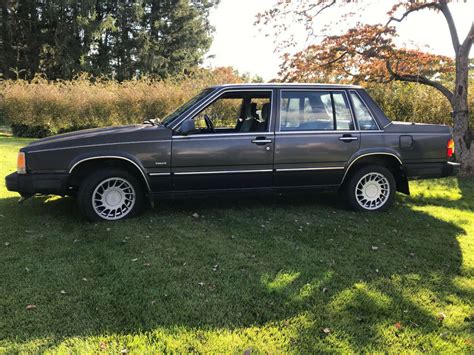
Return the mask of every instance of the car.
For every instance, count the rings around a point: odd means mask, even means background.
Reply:
[[[8,190],[18,192],[23,199],[39,194],[67,195],[77,197],[79,208],[89,220],[118,220],[137,215],[148,201],[153,202],[167,197],[230,192],[264,192],[315,189],[339,190],[353,210],[371,212],[387,210],[393,203],[396,191],[409,195],[409,180],[444,177],[456,174],[460,166],[454,160],[454,144],[449,126],[442,125],[392,122],[362,87],[350,85],[311,84],[272,84],[238,84],[214,86],[206,89],[160,121],[150,120],[140,124],[83,130],[37,140],[22,148],[18,154],[17,171],[5,177]]]

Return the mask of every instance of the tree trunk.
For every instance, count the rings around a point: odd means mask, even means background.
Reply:
[[[454,112],[454,130],[455,152],[457,161],[461,164],[461,175],[471,175],[474,171],[471,149],[472,136],[469,124],[468,86],[469,61],[468,54],[469,52],[462,49],[457,53],[456,64],[456,76],[455,87],[453,95],[452,104]]]

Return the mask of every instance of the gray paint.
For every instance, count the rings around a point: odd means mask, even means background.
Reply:
[[[87,130],[64,134],[39,140],[21,149],[26,154],[28,175],[45,174],[69,174],[84,162],[97,159],[122,159],[132,163],[140,172],[153,192],[219,189],[321,186],[340,185],[353,163],[362,158],[379,154],[385,157],[392,157],[401,163],[409,177],[432,177],[440,175],[446,160],[446,145],[451,136],[448,126],[398,123],[390,121],[364,90],[356,86],[300,84],[249,84],[216,86],[208,94],[173,121],[168,126],[134,125]],[[329,131],[279,132],[279,97],[281,90],[331,90],[341,92],[356,91],[366,104],[381,130],[360,132],[356,121],[352,131]],[[272,91],[272,106],[269,132],[238,134],[215,134],[182,136],[173,131],[186,117],[191,117],[213,100],[227,91]],[[265,144],[255,144],[255,139],[267,139]],[[351,137],[352,141],[342,141],[342,137]],[[423,174],[423,165],[427,168],[428,174]]]

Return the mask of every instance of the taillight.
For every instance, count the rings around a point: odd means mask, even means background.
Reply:
[[[17,173],[20,174],[26,174],[26,160],[25,153],[23,152],[19,152],[17,158]]]
[[[453,139],[449,139],[447,144],[446,151],[447,158],[451,158],[454,154],[454,149],[455,151],[454,145],[454,141]]]

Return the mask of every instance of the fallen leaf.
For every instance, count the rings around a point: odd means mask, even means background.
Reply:
[[[33,310],[37,308],[37,306],[33,304],[28,304],[26,307],[27,310]]]
[[[151,265],[150,263],[144,263],[143,266],[148,267],[152,266]]]
[[[126,348],[124,348],[121,350],[121,354],[127,354],[128,353],[128,349]]]
[[[251,353],[251,349],[248,349],[244,351],[244,355],[250,355]]]
[[[103,342],[100,342],[99,345],[100,349],[105,350],[107,348],[107,344]]]
[[[439,322],[443,322],[444,320],[447,316],[442,312],[440,312],[437,317],[437,319]]]
[[[326,328],[322,329],[323,333],[325,333],[327,335],[331,333],[331,329],[329,328]]]
[[[399,322],[398,322],[394,324],[394,327],[398,330],[402,329],[402,324]]]

